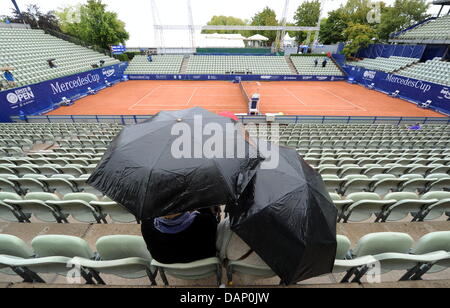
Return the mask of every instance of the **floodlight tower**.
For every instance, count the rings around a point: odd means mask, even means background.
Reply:
[[[193,19],[193,15],[192,11],[191,0],[187,0],[188,14],[189,29],[191,45],[192,49],[194,50],[196,46],[195,45],[195,29]]]
[[[327,0],[320,0],[320,11],[318,19],[318,23],[317,24],[318,30],[316,30],[313,43],[314,44],[318,43],[319,39],[319,33],[321,21],[321,17],[323,13],[325,4]]]
[[[154,28],[154,34],[155,44],[158,49],[162,48],[164,44],[164,37],[163,28],[157,26],[162,24],[161,21],[156,3],[156,0],[151,0],[152,18],[153,18]]]
[[[277,31],[277,35],[275,43],[275,48],[277,51],[281,50],[284,46],[284,38],[286,34],[287,17],[289,6],[289,0],[285,0],[285,4],[281,21],[281,24],[283,28],[282,30]]]

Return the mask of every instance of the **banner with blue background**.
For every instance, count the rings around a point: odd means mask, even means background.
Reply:
[[[199,80],[204,81],[211,80],[232,81],[236,80],[247,81],[340,81],[347,80],[347,77],[341,76],[330,76],[296,75],[228,75],[204,75],[198,74],[200,75],[192,74],[194,75],[178,74],[149,74],[141,75],[136,74],[132,75],[127,75],[129,80]]]
[[[443,113],[450,114],[450,87],[420,80],[374,70],[368,70],[362,67],[346,66],[344,68],[349,75],[349,78],[364,86],[369,86],[373,84],[373,89],[389,94],[399,90],[399,98],[416,103],[425,103],[430,99],[432,102],[430,107],[435,110]]]
[[[87,95],[90,88],[95,91],[106,87],[106,82],[114,83],[120,80],[127,65],[123,63],[115,65],[101,68],[70,76],[47,81],[40,83],[0,92],[0,122],[8,122],[11,115],[19,115],[21,112],[26,115],[37,115],[55,109],[64,97],[72,100],[76,100]]]

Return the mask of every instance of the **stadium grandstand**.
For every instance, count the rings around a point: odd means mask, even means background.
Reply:
[[[23,86],[84,72],[92,69],[92,65],[100,66],[100,61],[104,61],[102,65],[106,66],[116,64],[121,62],[113,58],[63,40],[47,34],[42,30],[0,27],[0,44],[2,48],[0,52],[0,67],[12,67],[14,70],[14,75],[17,81],[17,86]],[[48,59],[54,59],[54,63],[57,67],[51,68],[48,63]]]
[[[226,287],[390,287],[450,287],[450,16],[443,11],[450,5],[449,1],[435,1],[440,13],[390,35],[384,43],[374,42],[351,55],[346,54],[350,40],[322,46],[318,27],[287,26],[288,3],[278,26],[195,26],[191,18],[187,26],[160,25],[156,1],[151,1],[156,42],[149,48],[125,47],[125,41],[109,42],[110,50],[103,50],[80,38],[75,41],[52,30],[5,19],[0,26],[0,288],[121,286],[126,287]],[[159,218],[174,222],[187,213],[191,220],[167,236],[184,232],[206,208],[189,208],[193,202],[211,207],[218,225],[213,256],[183,263],[164,263],[156,259],[142,229],[146,220],[160,232]],[[231,124],[245,145],[269,144],[280,151],[294,151],[295,165],[288,154],[282,154],[275,176],[260,173],[269,153],[246,156],[244,163],[233,157],[225,168],[215,154],[207,158],[169,157],[176,124],[194,128],[192,148],[196,148],[196,134],[212,137],[211,122],[218,128]],[[271,48],[196,48],[195,30],[276,32]],[[185,29],[191,46],[164,48],[164,34]],[[308,31],[308,38],[296,47],[284,45],[283,39],[288,31]],[[291,271],[297,273],[306,265],[313,275],[288,279],[280,264],[299,264]],[[270,200],[257,200],[258,184],[269,178],[271,183],[263,190]],[[257,244],[245,237],[256,229],[260,233]],[[332,240],[322,245],[313,242],[331,234]],[[198,115],[208,114],[203,123],[195,122]],[[220,191],[210,191],[215,182],[223,186]],[[219,202],[202,199],[225,195]],[[148,205],[160,202],[161,213]],[[113,193],[103,187],[113,182]],[[299,247],[288,247],[294,237]],[[240,169],[234,174],[233,168],[236,161]],[[279,167],[287,160],[290,168]],[[183,248],[175,254],[188,253]],[[190,18],[192,8],[187,0]],[[201,168],[194,164],[205,161]],[[129,207],[134,202],[140,209]]]

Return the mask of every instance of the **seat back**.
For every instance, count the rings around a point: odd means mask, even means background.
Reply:
[[[337,246],[336,259],[339,260],[344,260],[349,250],[350,250],[351,244],[350,240],[345,236],[341,235],[337,235]]]
[[[359,240],[357,245],[353,251],[353,254],[357,257],[365,256],[370,255],[375,255],[385,253],[408,253],[412,246],[414,242],[411,236],[405,233],[387,232],[377,233],[368,234],[364,236]]]
[[[441,200],[446,199],[450,199],[450,192],[442,191],[434,191],[426,193],[422,197],[422,199],[428,200],[433,199]]]
[[[23,240],[15,236],[6,234],[0,234],[0,255],[5,255],[17,257],[22,258],[31,258],[34,254],[33,252],[27,245]]]
[[[445,251],[450,252],[450,231],[443,231],[437,232],[430,233],[422,237],[415,245],[411,251],[411,253],[419,255],[422,254],[426,254],[438,251]]]
[[[417,195],[415,193],[409,192],[395,192],[385,195],[384,199],[387,200],[395,200],[399,201],[404,200],[417,200],[419,199]]]
[[[29,193],[23,198],[26,200],[34,200],[47,201],[51,200],[54,201],[58,201],[60,200],[58,196],[54,194],[50,193],[40,192],[31,192],[33,193]]]
[[[98,201],[98,199],[96,195],[88,193],[69,193],[64,196],[63,200],[66,201],[80,200],[90,203],[88,202],[94,201]]]
[[[94,258],[94,254],[90,248],[86,241],[80,238],[72,236],[58,235],[45,235],[43,236],[39,236],[33,239],[32,246],[38,257],[45,257],[58,256],[71,258],[75,257],[79,257],[83,258],[90,259]]]
[[[113,235],[100,238],[96,243],[96,248],[102,259],[103,260],[113,260],[131,258],[142,258],[150,261],[153,259],[150,253],[147,248],[146,244],[144,240],[141,236],[121,235]]]
[[[356,193],[352,193],[347,196],[347,199],[350,199],[356,202],[356,201],[367,200],[381,200],[380,196],[379,195],[375,193],[362,192],[358,192]]]
[[[252,249],[235,233],[231,231],[229,219],[227,218],[222,221],[219,225],[218,230],[218,240],[216,245],[220,244],[219,250],[221,259],[224,260],[224,259],[232,261],[240,260],[244,256],[249,253]],[[267,266],[265,262],[254,252],[247,257],[243,260],[246,263],[254,265],[262,265]]]
[[[11,200],[22,200],[22,198],[18,195],[14,193],[8,192],[0,192],[0,203],[4,200],[8,199]]]

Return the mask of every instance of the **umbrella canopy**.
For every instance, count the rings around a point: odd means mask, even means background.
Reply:
[[[224,111],[217,114],[224,117],[227,117],[233,120],[238,121],[239,121],[238,117],[233,113],[229,111]]]
[[[230,214],[232,230],[240,236],[271,268],[281,279],[284,284],[290,284],[331,272],[333,268],[336,252],[336,227],[337,211],[319,174],[306,163],[297,153],[294,149],[279,147],[279,166],[275,169],[265,169],[257,168],[255,176],[242,196],[238,206],[228,206],[227,210]]]
[[[125,127],[112,143],[96,169],[88,180],[89,184],[126,208],[139,219],[143,220],[202,208],[231,203],[235,203],[253,175],[262,158],[258,156],[257,149],[246,141],[239,124],[231,119],[217,115],[201,108],[193,108],[185,110],[170,112],[161,112],[150,120],[140,124]]]

